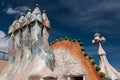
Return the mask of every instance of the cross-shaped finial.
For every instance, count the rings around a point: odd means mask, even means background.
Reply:
[[[106,39],[103,37],[101,37],[99,33],[95,33],[94,35],[94,39],[92,41],[93,44],[97,44],[105,42]]]

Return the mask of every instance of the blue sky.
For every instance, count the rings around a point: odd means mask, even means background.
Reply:
[[[120,0],[0,0],[0,38],[1,44],[0,46],[1,50],[6,50],[7,44],[7,32],[9,27],[12,23],[16,16],[20,17],[20,14],[24,12],[25,14],[30,7],[33,11],[34,7],[35,9],[35,5],[37,2],[40,6],[41,11],[45,9],[47,10],[47,14],[50,20],[51,24],[51,28],[49,42],[61,37],[66,37],[66,36],[71,38],[80,39],[82,40],[85,48],[89,55],[95,56],[94,57],[95,59],[98,63],[98,59],[97,52],[98,46],[94,45],[92,45],[91,41],[92,41],[94,33],[98,32],[107,39],[103,46],[107,54],[107,57],[111,65],[120,71],[120,63],[119,65],[120,57],[120,12]]]

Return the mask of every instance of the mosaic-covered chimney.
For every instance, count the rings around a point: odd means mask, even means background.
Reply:
[[[23,14],[22,13],[20,19],[16,18],[12,24],[9,28],[8,35],[9,35],[8,46],[8,51],[10,56],[9,58],[9,62],[7,66],[3,72],[2,71],[2,75],[3,75],[1,79],[6,80],[17,80],[19,79],[15,79],[19,76],[16,74],[23,75],[26,79],[24,80],[28,80],[30,78],[34,78],[36,77],[32,75],[36,75],[40,77],[39,78],[46,76],[47,78],[47,76],[51,77],[55,77],[55,75],[52,71],[54,67],[54,61],[55,58],[52,51],[51,50],[49,46],[48,39],[49,38],[50,22],[48,18],[45,10],[43,10],[42,14],[39,8],[39,6],[38,3],[32,13],[31,9],[29,9],[26,15]],[[47,73],[45,74],[42,73],[43,71]],[[27,75],[25,74],[26,72],[27,74]],[[22,77],[21,80],[23,80]],[[7,75],[6,73],[7,71]]]

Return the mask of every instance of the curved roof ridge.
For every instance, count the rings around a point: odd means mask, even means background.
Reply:
[[[80,50],[82,51],[82,55],[89,61],[94,69],[101,78],[102,78],[106,78],[105,74],[101,71],[100,67],[96,64],[96,62],[92,56],[88,55],[87,51],[86,53],[84,46],[83,48],[83,44],[81,40],[79,39],[74,39],[66,37],[62,37],[64,38],[60,38],[55,40],[50,43],[50,47],[51,46],[56,43],[62,41],[66,40],[72,42],[79,44]],[[103,79],[103,80],[104,80],[105,79]]]

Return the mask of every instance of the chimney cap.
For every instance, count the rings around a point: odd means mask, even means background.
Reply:
[[[30,12],[33,10],[29,9],[27,10]]]
[[[46,13],[46,10],[43,10],[43,13]]]
[[[23,13],[21,13],[21,16],[25,16],[25,14]]]
[[[39,7],[39,4],[36,4],[36,7]]]

